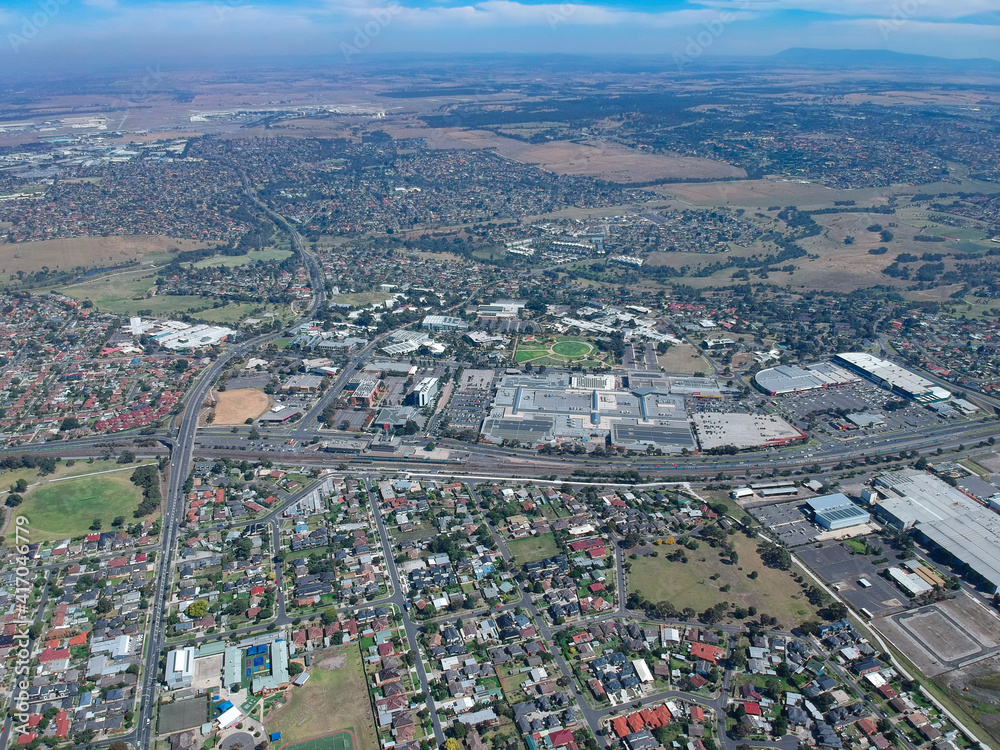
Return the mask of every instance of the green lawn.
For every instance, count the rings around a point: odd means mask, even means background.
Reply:
[[[516,557],[517,563],[522,564],[528,562],[542,560],[560,553],[552,533],[507,542],[507,546],[511,555]]]
[[[284,249],[270,248],[259,251],[253,250],[243,256],[216,256],[193,263],[193,268],[222,267],[236,267],[256,261],[270,262],[271,261],[280,262],[291,256],[292,252]]]
[[[519,341],[515,355],[515,362],[520,363],[529,362],[540,365],[562,365],[570,362],[586,366],[598,366],[602,364],[596,345],[581,337],[565,336],[547,337],[537,341]]]
[[[134,315],[147,310],[153,315],[177,315],[205,311],[200,317],[221,323],[232,323],[249,314],[250,310],[261,306],[248,304],[230,305],[213,309],[214,299],[190,295],[157,295],[145,297],[155,286],[156,272],[146,268],[139,270],[113,274],[70,286],[59,287],[55,290],[77,300],[91,300],[101,312],[126,315]]]
[[[189,312],[212,306],[211,300],[195,296],[183,296],[157,295],[149,298],[145,296],[155,285],[156,273],[147,269],[111,274],[97,279],[66,287],[60,287],[56,291],[78,300],[90,300],[103,312],[115,314],[135,314],[140,310],[150,310],[154,314],[169,314]]]
[[[628,584],[628,591],[637,591],[653,602],[668,601],[679,610],[690,607],[700,612],[725,600],[734,606],[756,607],[758,611],[779,618],[782,626],[791,627],[815,616],[815,611],[790,573],[765,567],[756,550],[757,543],[740,534],[730,537],[740,558],[737,566],[722,563],[719,549],[713,549],[703,541],[697,550],[683,550],[688,559],[687,563],[668,561],[666,555],[679,548],[672,545],[658,546],[659,556],[633,559]],[[755,569],[760,577],[752,581],[747,575]],[[726,584],[732,586],[728,592],[719,591]],[[715,580],[710,577],[717,573],[721,576]]]
[[[565,357],[568,359],[577,359],[582,358],[590,354],[594,349],[593,345],[585,342],[575,341],[560,341],[552,346],[552,352],[557,355]]]
[[[142,500],[141,490],[130,482],[130,476],[138,464],[110,473],[80,476],[62,481],[47,481],[27,493],[23,504],[16,508],[16,514],[25,516],[29,522],[27,526],[29,541],[36,542],[82,536],[87,533],[94,519],[101,519],[101,530],[110,530],[115,516],[125,516],[127,524],[133,522],[133,512]],[[13,535],[7,534],[7,541],[13,543]],[[77,464],[74,469],[86,464]],[[100,471],[91,466],[91,471]]]
[[[355,646],[347,646],[340,652],[348,657],[346,665],[338,670],[311,669],[309,681],[301,688],[292,688],[288,703],[267,717],[265,723],[268,732],[281,731],[281,743],[292,743],[342,730],[352,730],[355,740],[355,750],[378,750],[372,710],[359,649]],[[313,656],[315,663],[327,657]]]
[[[262,317],[264,313],[272,313],[281,318],[289,316],[289,307],[285,305],[261,305],[250,303],[230,303],[218,308],[211,307],[196,313],[196,317],[215,323],[234,325],[247,317],[256,318]]]
[[[48,482],[54,479],[77,476],[114,469],[133,470],[138,464],[123,466],[118,464],[113,460],[96,460],[92,462],[84,461],[75,461],[71,467],[64,462],[57,462],[55,472],[44,477],[40,476],[37,468],[25,468],[0,473],[0,490],[5,491],[19,479],[23,479],[31,485]]]

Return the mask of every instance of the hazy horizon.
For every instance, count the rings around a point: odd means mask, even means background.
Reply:
[[[424,0],[332,0],[328,2],[242,2],[238,0],[151,2],[140,0],[13,0],[0,8],[0,55],[5,71],[34,68],[72,72],[118,65],[172,65],[333,57],[348,62],[385,55],[482,54],[643,55],[705,57],[771,55],[793,47],[870,49],[951,58],[1000,58],[1000,14],[993,0],[668,0],[664,2],[540,3],[492,0],[470,3]]]

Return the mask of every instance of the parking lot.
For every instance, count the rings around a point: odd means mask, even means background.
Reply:
[[[463,373],[458,389],[453,396],[445,413],[451,426],[469,428],[478,430],[487,414],[491,405],[492,397],[492,386],[495,376],[494,370],[468,370]]]
[[[855,554],[841,542],[827,542],[798,548],[795,553],[803,562],[833,588],[857,610],[864,608],[877,617],[901,611],[906,607],[907,599],[895,586],[878,575],[879,570],[889,566],[893,561],[876,566],[871,563],[877,557]],[[867,588],[863,587],[858,581],[863,578],[872,585]],[[893,557],[891,550],[887,550],[887,557]]]
[[[843,434],[828,422],[819,424],[827,431],[847,437],[875,436],[900,430],[939,424],[942,418],[915,403],[896,411],[884,411],[885,403],[901,400],[897,396],[869,382],[861,382],[828,389],[820,389],[782,395],[775,400],[786,411],[797,427],[802,428],[810,414],[814,415],[837,412],[849,413],[868,412],[879,415],[885,422],[885,426],[851,430]]]
[[[658,371],[658,362],[654,345],[650,342],[631,342],[625,346],[623,354],[623,365],[625,369],[645,370]]]
[[[762,525],[769,529],[771,535],[779,541],[789,547],[796,547],[812,542],[821,531],[808,520],[803,500],[794,500],[773,504],[746,508]]]

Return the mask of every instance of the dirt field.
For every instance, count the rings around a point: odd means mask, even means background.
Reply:
[[[90,267],[107,266],[140,259],[155,253],[166,253],[173,248],[184,250],[198,249],[213,244],[160,236],[128,236],[124,237],[94,237],[48,240],[35,242],[0,244],[0,283],[16,271],[33,272],[46,267],[53,269],[71,269],[78,266]]]
[[[964,661],[972,657],[980,656],[1000,646],[1000,619],[967,596],[961,595],[955,599],[942,602],[919,610],[881,619],[877,623],[877,628],[925,674],[932,677],[959,666]]]
[[[511,138],[505,138],[488,131],[460,129],[396,128],[388,127],[387,131],[398,137],[424,137],[431,148],[491,148],[501,155],[519,162],[536,165],[552,173],[592,176],[612,182],[627,184],[664,180],[739,178],[747,176],[743,170],[725,163],[701,158],[661,155],[644,153],[602,141],[576,142],[561,141],[535,145]]]
[[[692,374],[699,372],[710,374],[714,371],[708,362],[696,348],[688,344],[671,346],[666,353],[657,357],[658,364],[668,372]]]
[[[542,169],[559,174],[568,174],[590,176],[618,183],[637,183],[668,179],[697,179],[747,176],[743,170],[724,163],[700,158],[648,154],[617,146],[598,142],[586,143],[555,142],[530,146],[510,156],[517,161],[539,165]]]
[[[215,409],[215,415],[214,424],[219,426],[240,425],[245,424],[247,419],[255,419],[265,412],[270,408],[271,398],[259,390],[251,388],[243,388],[216,393],[217,403]]]
[[[1000,657],[993,657],[962,668],[938,675],[933,681],[941,689],[990,735],[984,739],[1000,743],[1000,691],[983,685],[984,681],[989,684],[1000,670]]]

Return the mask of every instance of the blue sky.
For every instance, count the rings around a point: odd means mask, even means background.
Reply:
[[[347,61],[381,53],[481,53],[485,52],[607,54],[767,55],[795,46],[883,49],[948,57],[1000,57],[1000,0],[612,0],[558,3],[521,0],[6,0],[0,6],[0,77],[5,66],[43,65],[72,71],[106,62],[153,65],[188,61],[331,54]]]

